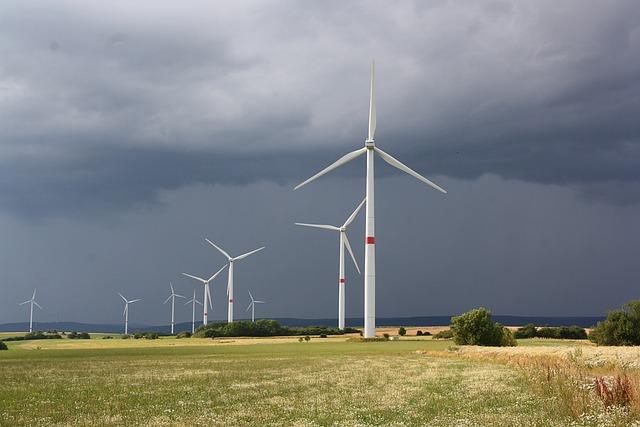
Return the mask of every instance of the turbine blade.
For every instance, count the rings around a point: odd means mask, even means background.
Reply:
[[[346,227],[350,225],[353,221],[359,212],[366,201],[366,196],[362,201],[350,216],[346,221],[343,226],[344,227]]]
[[[169,301],[172,300],[170,299],[174,296],[173,294],[171,295],[162,303],[165,304]]]
[[[33,297],[32,295],[32,300],[35,300],[36,292],[36,290],[38,289],[34,288]]]
[[[172,294],[176,293],[174,291],[174,289],[171,282],[170,283],[171,294]]]
[[[446,194],[448,192],[446,190],[419,174],[399,161],[380,149],[375,147],[375,151],[381,158],[392,166],[412,176],[435,189],[441,192]]]
[[[206,241],[211,245],[217,249],[219,251],[226,257],[230,260],[232,257],[225,251],[216,245],[211,241],[207,238],[205,238],[205,242]]]
[[[244,254],[233,258],[235,260],[240,260],[245,258],[251,255],[264,249],[266,248],[264,246],[257,249]]]
[[[218,275],[227,267],[227,264],[226,264],[221,268],[206,281],[208,283],[212,281]]]
[[[295,225],[303,226],[308,227],[317,228],[335,231],[340,231],[340,229],[341,228],[330,225],[315,224],[301,223],[297,223],[296,221]]]
[[[174,297],[182,298],[186,298],[186,297],[179,294],[173,294]]]
[[[34,300],[33,303],[40,309],[44,309]]]
[[[128,302],[131,303],[129,304],[134,303],[142,300],[140,299],[135,299]]]
[[[195,301],[197,305],[198,304],[202,306],[203,304],[203,303],[197,300]]]
[[[251,301],[252,301],[253,303],[254,299],[250,291],[248,289],[248,292],[250,296]]]
[[[27,300],[27,301],[21,303],[18,305],[22,305],[27,304],[31,302],[31,300]]]
[[[255,300],[252,302],[257,303],[264,303],[266,302],[262,301]]]
[[[196,276],[191,275],[186,273],[182,273],[182,275],[186,276],[201,282],[204,283],[206,283],[206,280]]]
[[[128,303],[126,303],[125,306],[123,313],[123,317],[124,317],[128,310]]]
[[[372,61],[371,70],[370,100],[369,119],[368,136],[368,140],[372,141],[374,139],[376,127],[376,113],[375,90],[375,61]]]
[[[356,150],[345,155],[327,167],[300,184],[299,184],[293,189],[295,190],[318,178],[331,171],[348,162],[353,160],[366,152],[366,148],[364,146],[363,148]]]
[[[191,300],[186,301],[184,305],[186,305],[190,304],[194,302],[193,299],[189,299]]]
[[[126,303],[127,301],[127,300],[123,295],[118,292],[118,294]]]
[[[212,310],[213,310],[213,301],[211,297],[209,284],[207,282],[207,286],[206,284],[205,287],[208,298],[209,305]]]
[[[253,303],[249,304],[249,305],[246,309],[245,311],[247,311],[252,307]]]
[[[344,236],[344,243],[350,255],[359,274],[361,274],[359,267],[353,252],[346,233],[345,231],[343,238]]]

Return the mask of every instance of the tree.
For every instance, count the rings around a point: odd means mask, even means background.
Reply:
[[[598,323],[589,335],[589,339],[599,345],[625,346],[636,345],[640,345],[640,300],[635,300],[629,302],[622,307],[622,309],[610,311],[604,321]]]
[[[458,316],[452,318],[451,329],[453,334],[454,342],[459,345],[507,346],[515,346],[516,342],[511,332],[502,325],[493,321],[491,316],[491,312],[484,308],[478,308]]]
[[[0,341],[0,350],[8,350],[8,348],[6,344],[2,341]]]
[[[398,331],[398,335],[403,336],[407,335],[406,334],[406,330],[405,328],[401,326]]]

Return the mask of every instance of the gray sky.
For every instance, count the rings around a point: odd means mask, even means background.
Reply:
[[[337,235],[293,226],[294,221],[341,224],[364,194],[364,162],[359,160],[296,192],[292,187],[345,153],[361,146],[366,133],[370,59],[377,61],[378,145],[449,190],[446,196],[377,162],[377,314],[383,316],[452,314],[484,304],[499,314],[548,315],[598,315],[639,294],[640,267],[634,257],[639,252],[640,174],[640,11],[635,1],[583,2],[324,2],[315,4],[294,2],[14,2],[4,3],[0,15],[0,203],[0,322],[26,320],[26,308],[17,306],[37,285],[43,320],[119,322],[122,308],[116,292],[145,300],[132,309],[132,322],[159,323],[167,321],[168,308],[162,305],[171,279],[180,293],[191,293],[194,286],[179,273],[212,274],[225,260],[202,240],[207,237],[235,254],[266,244],[268,249],[239,263],[236,270],[236,315],[244,314],[248,289],[267,302],[258,312],[265,316],[334,317],[337,309]],[[347,316],[362,314],[362,280],[347,263]],[[214,284],[214,318],[225,318],[225,275]],[[350,230],[351,241],[362,265],[363,220],[359,217]],[[190,309],[179,307],[178,319],[190,319]]]

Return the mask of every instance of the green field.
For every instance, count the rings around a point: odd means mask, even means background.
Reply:
[[[520,426],[570,425],[574,420],[559,412],[552,396],[534,391],[527,376],[519,369],[504,363],[447,356],[451,341],[407,340],[395,342],[348,342],[343,339],[313,339],[308,343],[299,343],[297,339],[209,340],[167,338],[155,341],[137,340],[49,340],[8,343],[11,349],[0,352],[0,425],[54,426],[59,425],[346,425]],[[597,425],[582,420],[580,425]],[[425,355],[425,351],[444,355]],[[546,344],[562,345],[551,341]]]

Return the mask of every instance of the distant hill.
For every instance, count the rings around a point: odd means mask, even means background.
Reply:
[[[574,325],[587,328],[593,326],[599,321],[604,320],[603,316],[568,317],[548,316],[520,316],[494,315],[493,317],[496,321],[508,326],[518,326],[530,323],[540,326],[569,326]],[[95,324],[72,322],[38,322],[34,324],[34,330],[83,331],[81,332],[108,333],[118,334],[123,332],[123,324]],[[376,323],[380,326],[442,326],[449,325],[451,316],[417,316],[413,317],[398,317],[378,318]],[[337,319],[328,318],[324,319],[275,318],[280,324],[288,326],[328,326],[332,327],[337,325]],[[170,325],[155,325],[129,324],[130,332],[143,331],[153,331],[164,333],[170,333]],[[28,322],[17,322],[13,323],[0,324],[0,332],[7,332],[28,331]],[[175,328],[176,332],[192,330],[190,321],[176,324]],[[347,326],[355,327],[362,326],[362,318],[346,318]]]

